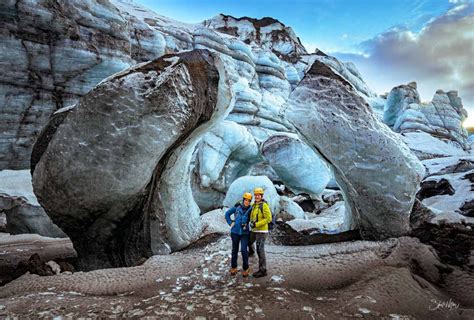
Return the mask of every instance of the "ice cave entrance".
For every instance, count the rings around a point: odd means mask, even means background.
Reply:
[[[206,145],[206,138],[196,151],[194,162],[193,196],[203,214],[224,206],[224,211],[241,200],[245,192],[253,193],[254,188],[261,187],[265,190],[264,198],[269,204],[276,223],[270,237],[273,243],[284,245],[306,245],[360,239],[357,223],[351,213],[350,207],[346,204],[344,192],[339,186],[326,160],[297,138],[285,135],[278,135],[267,139],[262,145],[258,153],[246,146],[247,158],[243,157],[241,151],[237,157],[229,154],[225,165],[216,165],[211,159],[218,159],[215,146]],[[215,175],[216,168],[222,168],[220,175]],[[216,141],[209,138],[209,144]]]

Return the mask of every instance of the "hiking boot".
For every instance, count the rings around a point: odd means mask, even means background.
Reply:
[[[242,270],[242,276],[244,277],[248,277],[250,273],[250,268],[249,268],[245,270]]]
[[[265,272],[260,270],[258,271],[255,273],[254,272],[252,276],[256,278],[267,276],[267,272],[265,270]]]
[[[238,273],[238,269],[236,268],[231,268],[230,271],[231,276],[232,275],[236,275]]]

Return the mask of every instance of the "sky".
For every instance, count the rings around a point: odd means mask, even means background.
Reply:
[[[378,93],[388,92],[395,86],[413,81],[417,82],[420,95],[423,101],[430,101],[437,89],[458,91],[468,112],[469,117],[464,124],[474,128],[474,0],[297,0],[287,1],[277,0],[243,1],[209,0],[194,1],[188,0],[134,0],[160,14],[182,22],[197,23],[221,13],[237,17],[246,16],[258,18],[270,16],[293,28],[308,51],[313,52],[317,48],[344,61],[353,61],[368,85]]]

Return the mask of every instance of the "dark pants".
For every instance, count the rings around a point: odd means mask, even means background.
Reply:
[[[232,244],[232,248],[231,267],[233,268],[237,268],[237,262],[239,247],[239,243],[240,243],[242,259],[243,261],[243,269],[246,270],[249,268],[248,259],[248,252],[247,247],[248,249],[249,234],[237,235],[239,234],[231,233]]]
[[[264,249],[265,241],[268,235],[268,233],[251,232],[250,235],[249,244],[249,248],[250,246],[253,250],[253,243],[256,243],[256,250],[259,260],[259,271],[266,272],[266,260],[265,253]]]

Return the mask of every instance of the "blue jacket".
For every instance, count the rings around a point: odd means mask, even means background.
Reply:
[[[249,234],[249,217],[251,210],[251,206],[244,208],[242,204],[237,207],[233,207],[228,210],[225,214],[226,220],[229,226],[234,222],[234,224],[231,228],[231,233],[233,233],[241,235],[245,234]],[[234,213],[234,221],[230,217]]]

